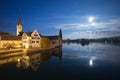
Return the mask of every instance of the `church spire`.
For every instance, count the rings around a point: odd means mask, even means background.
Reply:
[[[22,25],[22,23],[19,15],[18,20],[17,26],[18,25]]]
[[[60,28],[59,35],[62,40],[62,32]]]
[[[16,36],[19,36],[22,31],[22,23],[19,15],[18,19],[16,32]]]
[[[60,36],[59,41],[59,45],[62,46],[62,32],[60,28],[59,33],[59,38]]]

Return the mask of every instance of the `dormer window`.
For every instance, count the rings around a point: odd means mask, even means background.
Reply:
[[[38,36],[39,35],[35,32],[34,36]]]

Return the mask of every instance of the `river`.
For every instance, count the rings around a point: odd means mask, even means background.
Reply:
[[[57,48],[53,50],[48,51],[43,51],[35,53],[30,53],[22,55],[9,57],[1,58],[0,61],[0,78],[3,80],[12,80],[10,79],[17,80],[81,80],[105,80],[120,80],[120,46],[116,45],[107,44],[97,43],[90,43],[89,45],[85,45],[83,46],[80,44],[76,44],[70,43],[72,44],[63,44],[62,48]]]

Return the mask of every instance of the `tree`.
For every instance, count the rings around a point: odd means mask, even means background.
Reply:
[[[45,37],[42,37],[41,40],[41,47],[44,48],[52,48],[52,43],[50,39]]]

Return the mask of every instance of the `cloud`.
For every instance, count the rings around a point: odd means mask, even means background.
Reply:
[[[109,20],[105,22],[99,22],[87,23],[89,22],[84,23],[80,23],[66,24],[58,25],[60,26],[56,28],[60,28],[63,29],[64,35],[63,37],[66,38],[97,38],[108,37],[119,36],[120,34],[120,19],[115,19],[117,20]]]
[[[120,20],[111,20],[113,21],[105,22],[100,22],[86,23],[76,23],[70,24],[66,24],[58,25],[60,26],[56,28],[61,28],[66,30],[73,29],[81,30],[82,29],[102,29],[100,28],[107,29],[111,29],[112,28],[113,29],[119,27],[120,27]]]

